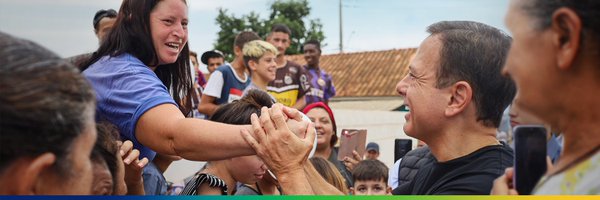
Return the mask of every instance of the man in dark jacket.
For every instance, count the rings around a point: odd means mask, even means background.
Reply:
[[[496,130],[500,123],[502,112],[515,96],[515,87],[510,79],[502,76],[500,72],[512,39],[496,28],[480,23],[464,21],[445,21],[436,23],[428,27],[428,31],[431,35],[422,42],[417,53],[410,66],[408,75],[398,83],[397,90],[404,98],[404,102],[411,109],[406,115],[405,133],[426,143],[430,150],[431,162],[423,162],[412,180],[396,190],[396,194],[489,194],[494,179],[503,174],[505,168],[512,165],[512,150],[506,145],[496,140]]]

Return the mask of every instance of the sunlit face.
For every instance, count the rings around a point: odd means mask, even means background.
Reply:
[[[93,174],[92,195],[109,195],[113,194],[113,181],[112,176],[106,164],[107,163],[102,160],[100,161],[95,161],[92,166]]]
[[[555,55],[556,51],[552,46],[553,36],[548,30],[536,30],[534,26],[536,22],[522,9],[522,3],[528,1],[518,1],[512,0],[505,18],[505,22],[512,35],[513,40],[508,54],[506,63],[503,69],[503,74],[511,77],[514,81],[517,87],[517,91],[513,105],[519,105],[521,109],[529,111],[538,116],[547,116],[547,112],[553,111],[555,107],[551,105],[554,93],[560,95],[560,91],[556,91],[562,81],[558,80],[557,76],[561,73],[555,63],[555,59],[548,56]]]
[[[320,149],[331,147],[330,146],[331,139],[334,133],[333,130],[333,125],[331,120],[326,110],[322,108],[317,107],[312,109],[308,112],[306,114],[309,118],[315,125],[317,133],[317,148]]]
[[[162,0],[156,5],[150,14],[150,28],[155,51],[159,60],[159,65],[164,64],[170,64],[176,62],[177,58],[187,42],[188,38],[188,32],[187,28],[188,20],[187,5],[181,0]]]
[[[320,51],[315,44],[308,44],[304,45],[304,57],[306,61],[309,66],[316,66],[318,65],[321,53]]]
[[[277,48],[279,54],[277,55],[284,55],[286,50],[290,46],[291,42],[288,34],[281,32],[271,32],[269,36],[267,38],[267,42],[271,43],[273,45]]]
[[[232,158],[228,161],[227,165],[230,173],[236,181],[246,184],[253,184],[262,179],[266,172],[267,168],[263,161],[259,157],[254,155],[255,156],[244,156]]]
[[[254,60],[249,61],[249,63],[253,71],[257,75],[263,80],[267,82],[269,82],[275,80],[276,73],[276,69],[275,54],[274,54],[270,52],[266,52],[262,57],[258,59],[258,62],[252,61]]]
[[[99,42],[101,42],[105,39],[112,29],[116,21],[116,16],[115,18],[103,17],[98,23],[98,28],[96,34],[96,35],[98,38]]]
[[[353,189],[352,190],[353,195],[386,195],[390,194],[391,190],[383,180],[377,181],[370,180],[366,181],[360,180],[355,180]]]
[[[437,133],[444,118],[445,103],[447,99],[444,95],[447,89],[440,89],[436,88],[437,78],[436,76],[440,58],[440,52],[442,45],[439,36],[433,35],[423,41],[409,67],[409,74],[399,82],[396,89],[399,94],[404,97],[404,103],[408,106],[410,111],[405,116],[406,122],[403,128],[406,134],[412,137],[427,141],[428,135]]]
[[[224,64],[224,58],[220,57],[214,57],[212,58],[208,58],[207,61],[207,68],[209,72],[209,73],[213,73],[218,67]]]

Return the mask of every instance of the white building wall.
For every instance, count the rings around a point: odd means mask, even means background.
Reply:
[[[336,118],[338,137],[340,134],[342,129],[367,129],[367,142],[375,142],[379,144],[380,148],[380,155],[379,159],[388,166],[392,166],[394,162],[394,140],[398,138],[405,139],[411,138],[406,135],[403,130],[403,126],[405,122],[404,116],[405,112],[389,111],[379,111],[340,109],[332,108],[333,111]],[[413,143],[413,146],[416,146],[416,139]]]

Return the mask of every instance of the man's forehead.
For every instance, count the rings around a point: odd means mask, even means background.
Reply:
[[[304,47],[304,49],[311,49],[311,50],[315,49],[316,51],[317,47],[315,44],[305,44]]]
[[[271,32],[271,36],[270,34],[271,37],[280,38],[284,38],[288,39],[289,37],[290,36],[286,33],[282,32]]]
[[[440,52],[442,48],[442,41],[438,35],[432,35],[424,40],[419,47],[416,54],[412,60],[409,66],[409,71],[418,71],[426,65],[436,62],[440,59]]]
[[[217,62],[223,60],[223,58],[221,57],[211,57],[213,58],[209,58],[208,61],[211,62],[212,61],[213,62]]]

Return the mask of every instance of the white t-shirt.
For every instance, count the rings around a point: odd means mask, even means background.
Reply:
[[[400,165],[402,158],[400,158],[394,163],[393,167],[389,170],[388,175],[388,186],[394,189],[399,186],[398,177],[398,173]]]
[[[204,91],[203,95],[208,95],[216,98],[220,98],[221,94],[221,91],[223,87],[224,82],[223,75],[220,71],[214,71],[211,75],[204,90]]]
[[[224,82],[223,74],[220,70],[215,70],[211,75],[204,89],[203,95],[208,95],[217,98],[221,98],[221,93],[223,88]],[[243,74],[245,75],[244,79],[238,77],[236,73],[233,73],[236,79],[241,82],[245,83],[248,79],[248,74]],[[227,63],[226,66],[230,67],[233,72],[235,72],[235,68],[234,70],[231,64]]]

